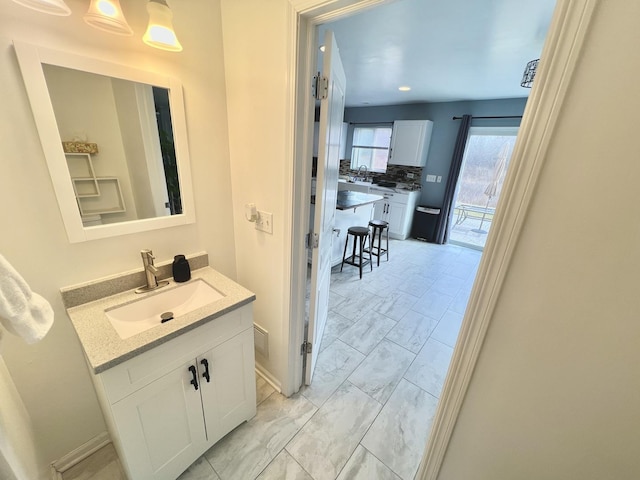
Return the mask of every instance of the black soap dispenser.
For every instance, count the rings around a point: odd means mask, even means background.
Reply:
[[[185,282],[191,279],[191,275],[190,266],[188,261],[184,255],[176,255],[173,262],[172,267],[173,277],[174,281],[179,282]]]

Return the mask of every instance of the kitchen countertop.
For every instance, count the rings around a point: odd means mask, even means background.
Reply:
[[[192,271],[192,280],[201,279],[222,293],[225,297],[165,323],[160,324],[126,339],[121,338],[106,317],[105,310],[114,307],[123,305],[167,290],[180,285],[171,280],[169,285],[157,291],[138,295],[131,290],[67,309],[68,314],[80,340],[87,359],[94,373],[98,374],[167,341],[255,300],[256,295],[210,267],[205,267]]]
[[[389,187],[381,186],[371,182],[359,181],[348,181],[343,179],[339,179],[339,183],[350,185],[355,185],[368,187],[393,193],[408,193],[421,190],[417,189],[413,189],[409,188],[407,184],[399,183],[394,187]]]
[[[363,193],[353,191],[346,190],[338,192],[336,210],[346,210],[359,207],[365,205],[370,204],[383,199],[384,197],[380,195]]]

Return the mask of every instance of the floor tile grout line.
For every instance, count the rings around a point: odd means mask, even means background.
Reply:
[[[402,477],[394,470],[381,459],[363,445],[360,442],[360,446],[365,450],[372,456],[375,458],[382,464],[386,467],[399,478],[402,480]]]
[[[384,406],[384,404],[382,404],[377,400],[373,398],[365,392],[349,381],[347,377],[331,394],[323,403],[323,405],[326,404],[329,399],[347,382],[352,386],[357,389],[365,395],[372,399],[374,401],[381,405],[380,410],[374,419],[371,424],[367,429],[367,432],[377,417]],[[302,429],[320,410],[321,407],[317,407],[316,411],[300,428],[285,445],[283,448],[284,451]],[[356,445],[356,446],[347,459],[346,464],[353,454],[362,440],[366,434],[366,431]],[[292,453],[287,450],[287,453],[298,463]],[[303,468],[310,476],[310,477],[314,478],[312,475]],[[315,406],[311,400],[307,400],[311,403]],[[337,476],[336,474],[336,478],[338,477],[340,472],[339,471]]]
[[[380,405],[380,409],[358,441],[356,445],[345,463],[336,476],[336,480],[342,471],[356,451],[359,444],[360,446],[362,441],[380,414],[386,404],[386,401],[383,403],[373,397],[359,388],[356,384],[353,384],[347,377],[341,385],[347,382],[353,387],[368,397],[372,400]]]
[[[397,389],[400,382],[400,381],[395,385],[395,386],[391,393],[387,399],[384,403],[381,403],[381,407],[380,409],[359,441],[358,445],[360,445],[364,448],[367,449],[366,448],[362,443],[362,442],[375,423],[378,418],[381,414],[385,407],[388,401],[393,395]],[[371,398],[373,398],[365,392],[360,389],[356,385],[352,384],[353,386]],[[381,461],[383,464],[397,475],[399,476],[392,468],[385,463]],[[401,381],[403,377],[402,376],[400,380]],[[372,400],[376,401],[378,400],[374,399]],[[348,381],[348,378],[347,380],[344,381]]]
[[[323,350],[334,344],[336,340],[340,341],[356,351],[360,352],[363,356],[362,360],[357,364],[345,378],[327,397],[322,404],[318,407],[318,411],[327,403],[336,392],[340,388],[347,382],[375,401],[382,405],[379,411],[364,433],[358,444],[367,450],[361,443],[377,420],[390,399],[402,381],[404,380],[438,402],[439,398],[405,377],[407,372],[415,362],[417,357],[421,353],[430,338],[448,347],[448,345],[432,336],[441,323],[446,314],[451,311],[451,304],[464,288],[461,288],[455,291],[455,295],[451,295],[447,292],[441,292],[433,290],[433,285],[444,275],[448,275],[457,281],[464,282],[464,279],[455,276],[450,274],[450,268],[440,268],[436,278],[430,277],[425,277],[425,282],[429,284],[425,292],[419,296],[402,290],[401,288],[396,289],[396,292],[401,295],[405,295],[409,298],[415,298],[415,301],[397,320],[378,310],[378,306],[384,302],[384,300],[379,301],[362,315],[355,319],[342,315],[337,304],[329,309],[341,315],[347,320],[353,322],[352,325],[363,319],[369,312],[375,312],[394,322],[393,326],[375,345],[368,353],[363,352],[354,346],[341,339],[342,335],[334,338],[330,344],[324,346]],[[373,351],[378,348],[384,339],[399,347],[413,356],[413,359],[396,381],[392,391],[386,398],[384,402],[381,402],[362,390],[356,385],[349,380],[353,374],[370,356]],[[388,335],[410,311],[427,318],[435,323],[429,334],[416,353],[388,338]],[[430,292],[439,297],[447,297],[451,299],[443,313],[435,318],[428,314],[428,311],[414,309],[416,303]],[[454,258],[459,256],[463,249],[457,249],[456,254],[448,255],[449,259],[443,257],[429,260],[431,262],[442,262],[442,265],[451,264]],[[374,295],[381,297],[380,288],[375,285],[370,288],[365,287],[366,291]],[[344,291],[339,293],[338,288],[332,290],[332,294],[343,299],[342,302],[349,298],[341,295]],[[357,445],[338,474],[338,477],[355,452]],[[353,289],[353,281],[349,279],[343,284]],[[395,474],[399,476],[394,470],[379,459],[373,456],[388,468]],[[378,274],[395,274],[392,272],[383,272],[377,271]],[[425,265],[413,264],[419,269]],[[386,298],[393,295],[391,292]],[[474,268],[472,265],[468,268]],[[335,284],[339,282],[331,282]]]

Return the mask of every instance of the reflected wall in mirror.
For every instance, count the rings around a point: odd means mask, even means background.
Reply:
[[[81,241],[194,222],[190,173],[181,85],[175,80],[154,73],[23,44],[16,44],[15,48],[65,226],[71,242]]]

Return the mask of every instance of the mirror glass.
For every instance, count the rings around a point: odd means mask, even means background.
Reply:
[[[57,198],[70,241],[75,242],[194,222],[181,84],[175,80],[149,72],[22,44],[16,44],[16,50]]]

